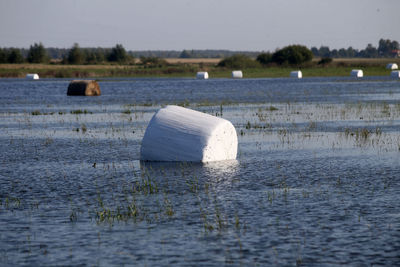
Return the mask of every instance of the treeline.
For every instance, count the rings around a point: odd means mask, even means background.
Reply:
[[[274,53],[266,52],[232,51],[228,50],[189,50],[177,51],[173,50],[165,51],[128,51],[120,44],[116,44],[116,46],[111,48],[82,48],[76,43],[70,48],[45,48],[42,43],[34,43],[29,49],[21,48],[0,48],[0,63],[48,63],[50,62],[64,64],[102,64],[107,63],[130,64],[135,64],[135,59],[140,57],[142,64],[156,65],[165,64],[165,61],[159,60],[162,58],[215,58],[228,59],[228,64],[231,57],[238,55],[233,61],[237,62],[241,61],[244,64],[254,65],[254,59],[252,63],[248,62],[242,57],[256,58],[259,63],[264,65],[269,63],[284,64],[299,64],[303,57],[309,58],[308,52],[305,54],[304,46],[298,47],[292,46],[288,46],[286,50],[280,49],[275,51]],[[366,48],[361,50],[354,49],[351,47],[331,50],[328,46],[321,46],[320,48],[312,47],[310,51],[313,56],[326,59],[331,58],[363,58],[396,57],[400,57],[399,42],[388,39],[379,39],[378,48],[369,43]],[[292,55],[289,60],[287,53]],[[294,48],[295,51],[288,51]],[[281,54],[277,53],[279,50]]]
[[[112,63],[127,64],[134,63],[134,56],[126,51],[124,47],[120,44],[118,44],[112,48],[80,48],[76,42],[70,49],[45,48],[42,43],[36,43],[28,49],[8,48],[0,48],[0,63],[22,63],[26,62],[31,63],[48,63],[51,61],[63,64],[100,64],[108,62]]]
[[[313,55],[311,50],[304,46],[300,45],[290,45],[278,50],[273,53],[268,52],[259,54],[255,60],[247,55],[238,54],[225,58],[218,63],[218,67],[233,68],[253,68],[263,66],[265,67],[277,65],[281,66],[294,65],[299,66],[312,61]]]
[[[351,46],[346,49],[344,48],[338,49],[334,49],[330,50],[329,46],[321,46],[320,48],[312,47],[311,50],[314,56],[319,57],[326,58],[330,57],[331,58],[380,58],[399,57],[399,51],[400,47],[398,42],[394,40],[386,39],[380,39],[379,42],[378,47],[374,47],[372,44],[368,44],[366,48],[361,50],[353,49]]]
[[[120,43],[112,48],[81,48],[78,44],[74,44],[72,48],[45,48],[42,43],[36,43],[28,49],[10,48],[0,48],[0,63],[48,63],[50,61],[63,64],[101,64],[109,62],[128,63],[134,63],[136,58],[146,62],[153,61],[157,58],[224,58],[239,54],[255,58],[260,52],[239,51],[221,50],[186,50],[180,51],[172,50],[164,51],[160,50],[150,51],[127,51]]]

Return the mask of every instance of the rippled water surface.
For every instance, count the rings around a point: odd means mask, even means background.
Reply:
[[[400,259],[400,81],[381,77],[371,77],[362,79],[339,78],[285,79],[202,80],[186,79],[106,79],[99,82],[103,94],[98,97],[66,97],[69,79],[43,79],[39,81],[28,81],[21,79],[0,79],[0,266],[37,265],[137,265],[141,266],[178,265],[263,265],[312,266],[331,265],[399,265]],[[236,161],[201,164],[187,163],[144,163],[139,161],[140,143],[147,125],[155,111],[167,104],[178,104],[230,120],[236,128],[239,142],[238,157]]]

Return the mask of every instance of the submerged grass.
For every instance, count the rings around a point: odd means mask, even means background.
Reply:
[[[85,109],[83,110],[79,109],[77,110],[71,110],[70,113],[73,114],[91,114],[93,113]]]
[[[149,233],[156,227],[165,224],[194,229],[194,237],[198,232],[221,243],[220,249],[229,248],[233,252],[227,252],[227,262],[236,263],[240,255],[251,250],[253,236],[247,236],[248,231],[267,240],[266,233],[274,232],[273,242],[279,241],[267,251],[274,251],[278,262],[282,248],[278,248],[280,240],[295,243],[288,238],[303,230],[292,221],[290,210],[319,204],[334,203],[335,197],[342,201],[346,190],[353,195],[361,186],[354,183],[350,172],[348,177],[326,175],[321,171],[322,178],[314,178],[315,172],[298,166],[292,173],[286,168],[290,160],[280,159],[271,162],[262,179],[257,180],[249,170],[245,145],[254,145],[261,150],[274,152],[274,140],[280,141],[278,149],[285,151],[289,148],[314,149],[309,143],[325,144],[331,142],[330,136],[334,136],[334,142],[348,141],[358,149],[374,145],[386,148],[392,152],[394,143],[396,150],[400,151],[400,139],[397,131],[392,139],[385,127],[396,121],[400,111],[399,105],[384,103],[362,103],[343,105],[324,104],[266,103],[241,106],[240,111],[232,110],[234,105],[206,102],[197,105],[210,113],[217,111],[233,121],[237,129],[241,133],[243,156],[239,156],[241,172],[238,177],[211,169],[212,177],[196,174],[196,166],[189,164],[179,164],[128,170],[122,166],[112,163],[103,166],[99,163],[87,163],[87,159],[71,163],[74,174],[59,175],[42,175],[47,171],[40,170],[41,175],[38,180],[47,180],[46,189],[52,192],[52,183],[57,184],[54,180],[60,180],[64,186],[78,173],[84,181],[80,181],[70,209],[65,214],[65,220],[75,224],[91,220],[100,227],[118,224],[133,224],[129,231],[139,231],[147,228]],[[115,116],[104,113],[100,122],[106,126],[97,130],[103,133],[102,137],[89,134],[79,135],[79,142],[96,146],[110,154],[123,152],[133,139],[124,135],[127,131],[131,132],[133,123],[126,126],[127,118],[120,113],[131,114],[123,111],[132,107],[132,114],[140,113],[133,109],[140,105],[124,106]],[[0,200],[0,212],[15,212],[25,205],[27,199],[2,196]],[[67,125],[68,131],[74,126],[77,131],[87,132],[87,127],[82,121],[76,122],[75,118],[91,120],[89,116],[79,116],[46,117],[46,119],[58,119]],[[353,211],[358,217],[355,227],[364,227],[366,214],[355,204],[353,208],[338,210],[350,223]],[[47,138],[36,148],[38,159],[42,152],[60,142],[55,138]],[[262,218],[262,227],[251,221],[253,214],[274,214],[279,210],[288,210],[283,215]],[[318,221],[311,229],[312,235],[325,231],[331,226]],[[307,261],[307,256],[295,251],[291,263],[300,265]],[[332,133],[325,129],[325,123],[340,121],[345,124],[344,128],[336,126]],[[96,180],[97,192],[85,186]],[[381,186],[389,189],[394,182],[384,181]],[[305,232],[301,238],[308,242],[312,237]],[[70,114],[92,114],[83,109]],[[317,158],[323,149],[318,148],[315,153]],[[119,147],[112,140],[122,140]],[[120,124],[115,122],[115,117],[122,118]],[[346,146],[340,143],[336,146],[340,149]],[[197,104],[185,101],[190,107]],[[57,200],[64,200],[62,196],[57,196]],[[47,199],[39,199],[45,205]],[[29,130],[28,122],[22,121]],[[29,192],[30,186],[22,187]],[[356,128],[355,123],[364,123]],[[131,157],[122,159],[131,162]],[[69,117],[71,123],[63,121]],[[240,198],[245,194],[249,199]],[[53,131],[50,127],[45,133]],[[253,155],[259,155],[256,149]],[[20,192],[20,186],[14,186]]]

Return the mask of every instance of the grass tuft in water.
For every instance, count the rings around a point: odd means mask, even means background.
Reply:
[[[93,113],[85,109],[83,110],[79,109],[77,110],[71,110],[70,113],[73,114],[91,114]]]

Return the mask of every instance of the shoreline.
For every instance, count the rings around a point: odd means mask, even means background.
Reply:
[[[0,78],[25,78],[26,74],[31,73],[38,73],[40,78],[80,78],[82,79],[99,78],[188,78],[195,77],[198,71],[208,71],[210,78],[230,78],[232,69],[217,67],[216,65],[217,59],[166,59],[169,65],[156,66],[136,65],[117,65],[112,64],[90,65],[73,65],[51,64],[0,64]],[[400,66],[400,58],[368,59],[356,58],[354,59],[335,59],[330,65],[318,65],[318,59],[314,59],[311,63],[301,66],[262,66],[254,68],[242,68],[244,78],[280,78],[289,77],[291,71],[296,70],[301,70],[304,78],[309,77],[343,77],[350,76],[351,69],[363,69],[364,76],[390,76],[391,70],[385,68],[388,63],[396,63]]]

